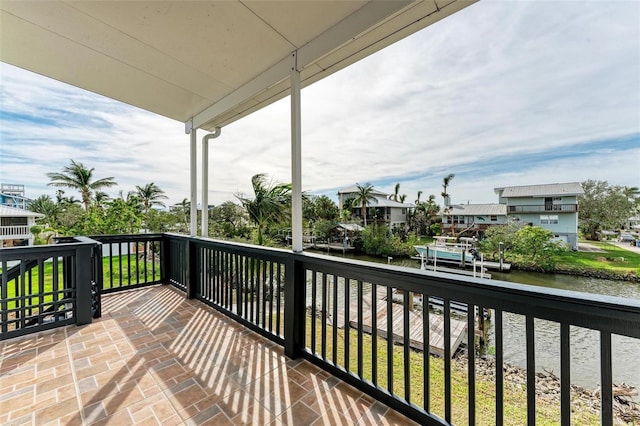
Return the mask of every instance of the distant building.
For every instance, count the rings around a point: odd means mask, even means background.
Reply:
[[[44,215],[26,210],[7,206],[5,205],[0,205],[0,247],[8,247],[29,245],[33,245],[34,239],[34,235],[30,232],[30,228],[35,225],[36,218],[44,217]]]
[[[464,232],[468,234],[481,235],[486,229],[492,225],[503,224],[507,222],[507,209],[505,205],[501,204],[463,204],[459,205],[452,205],[445,209],[442,219],[442,227],[443,231],[447,230],[459,233]]]
[[[536,185],[501,187],[493,189],[499,197],[499,203],[506,206],[507,220],[538,226],[550,230],[556,238],[565,242],[573,249],[578,249],[578,197],[585,193],[579,181],[570,183],[560,183]]]
[[[0,183],[0,205],[12,207],[22,209],[27,209],[31,201],[29,198],[25,197],[25,189],[24,185],[8,184]]]
[[[374,189],[371,194],[376,198],[377,202],[367,204],[367,223],[383,223],[392,228],[396,226],[402,226],[406,225],[408,212],[415,207],[413,204],[397,202],[389,199],[389,194],[375,190]],[[340,210],[343,210],[347,200],[356,198],[359,193],[357,186],[346,188],[338,191],[339,206]],[[358,218],[363,218],[361,205],[353,205],[351,208],[352,215]]]

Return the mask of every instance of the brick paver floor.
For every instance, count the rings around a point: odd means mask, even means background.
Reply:
[[[414,424],[410,420],[352,387],[305,361],[285,358],[281,347],[197,301],[185,299],[183,294],[168,285],[103,296],[103,317],[86,326],[60,328],[0,342],[0,424],[69,425],[109,424],[120,425],[177,425],[274,424],[303,425],[336,424],[355,425]]]

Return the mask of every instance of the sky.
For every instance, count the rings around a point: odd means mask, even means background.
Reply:
[[[423,200],[433,193],[441,204],[442,180],[448,173],[456,174],[448,189],[453,203],[497,203],[496,187],[606,179],[612,185],[640,186],[640,1],[500,1],[484,0],[302,90],[302,190],[336,199],[338,189],[371,182],[377,190],[392,193],[397,182],[408,203],[414,201],[421,190]],[[166,192],[168,206],[189,197],[189,136],[184,133],[184,124],[2,63],[0,67],[0,182],[25,185],[27,198],[56,194],[46,174],[61,171],[72,159],[94,169],[95,178],[113,177],[119,186],[106,190],[112,197],[152,181]],[[290,182],[290,100],[286,98],[222,129],[222,136],[209,142],[209,204],[237,201],[235,194],[251,195],[251,176],[265,172],[274,183]],[[69,189],[66,195],[80,196]]]

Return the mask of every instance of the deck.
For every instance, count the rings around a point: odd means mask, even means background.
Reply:
[[[305,361],[285,358],[282,348],[197,301],[185,299],[184,294],[170,286],[154,286],[103,296],[103,317],[86,326],[69,326],[0,342],[0,424],[116,424],[120,425],[287,424],[303,425],[318,424],[416,424],[352,387]]]

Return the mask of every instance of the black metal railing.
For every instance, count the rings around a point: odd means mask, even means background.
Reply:
[[[286,268],[286,263],[290,256],[290,252],[246,245],[166,234],[168,282],[186,292],[188,297],[197,299],[223,312],[249,327],[281,344],[284,344],[284,295]]]
[[[43,246],[9,248],[0,250],[0,266],[2,270],[0,277],[0,340],[69,324],[81,325],[91,322],[92,317],[100,314],[99,287],[99,280],[95,274],[93,257],[98,243],[87,238],[62,239],[59,244]]]
[[[101,269],[103,279],[101,293],[106,294],[116,291],[163,283],[163,265],[162,261],[163,239],[162,234],[136,234],[134,235],[102,235],[89,237],[101,243],[101,250],[100,254],[101,260],[97,266]]]
[[[287,356],[304,358],[422,424],[483,423],[536,423],[538,394],[536,387],[540,346],[537,327],[541,321],[551,324],[557,339],[557,360],[560,376],[560,403],[554,418],[543,420],[565,424],[572,422],[571,375],[576,368],[572,352],[572,329],[579,328],[593,330],[598,336],[595,342],[599,371],[602,424],[613,424],[613,365],[617,357],[612,345],[621,337],[640,344],[640,301],[514,284],[331,257],[170,234],[96,237],[113,248],[101,248],[104,257],[93,256],[94,275],[107,277],[104,291],[117,291],[160,282],[174,286],[185,292],[186,297],[198,299],[282,345]],[[8,282],[17,288],[39,280],[28,277],[26,270],[55,257],[62,270],[79,269],[77,260],[85,256],[72,252],[70,244],[45,248],[24,248],[35,251],[35,256],[3,256],[2,321],[9,323],[9,313],[19,312],[17,322],[34,313],[23,303],[7,297]],[[505,372],[506,347],[515,344],[523,352],[525,381],[520,390],[524,408],[514,408],[512,399],[518,397],[507,383]],[[490,380],[480,378],[479,359],[474,344],[478,330],[486,327],[485,312],[491,312],[493,373]],[[15,258],[24,261],[18,285],[9,278],[7,261]],[[512,316],[520,318],[523,325],[515,331],[505,326]],[[67,292],[56,289],[58,304],[66,303]],[[467,344],[462,356],[452,358],[460,342]],[[21,292],[23,300],[42,297]],[[487,397],[494,401],[491,408],[486,406]],[[521,416],[514,418],[512,413],[519,410]]]
[[[507,206],[508,210],[508,213],[543,213],[545,212],[550,213],[554,212],[567,213],[573,213],[578,212],[578,204],[541,204],[539,205],[511,205]]]

